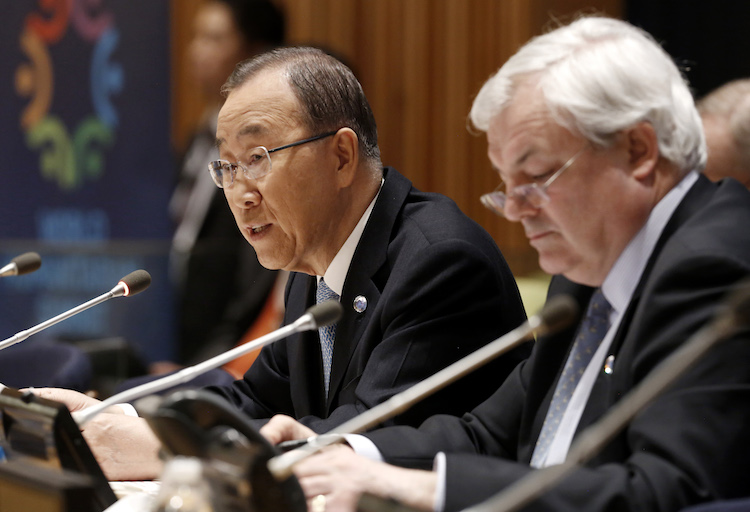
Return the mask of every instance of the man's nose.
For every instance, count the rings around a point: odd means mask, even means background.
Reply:
[[[250,208],[259,204],[261,196],[257,184],[257,180],[247,177],[241,169],[239,169],[235,176],[231,188],[225,189],[228,200],[232,201],[237,206],[241,208]]]
[[[513,195],[509,195],[506,199],[503,210],[503,213],[506,218],[511,221],[516,222],[520,221],[523,217],[535,214],[537,213],[539,209],[531,204],[524,196]]]

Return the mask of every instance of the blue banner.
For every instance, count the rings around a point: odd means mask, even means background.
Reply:
[[[151,288],[137,297],[112,300],[49,329],[46,334],[73,338],[124,337],[133,343],[148,361],[172,356],[172,303],[166,268],[171,229],[167,208],[174,173],[170,144],[170,109],[169,12],[167,0],[40,0],[36,1],[0,0],[3,21],[0,32],[0,267],[19,253],[34,250],[42,255],[42,269],[31,275],[0,278],[0,340],[110,290],[120,278],[139,267],[148,270],[154,278]]]

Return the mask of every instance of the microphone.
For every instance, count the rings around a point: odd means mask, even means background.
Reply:
[[[269,471],[280,481],[289,477],[295,464],[326,446],[343,441],[343,434],[362,432],[408,409],[413,405],[527,340],[534,333],[543,334],[561,329],[571,323],[578,315],[578,305],[571,296],[561,295],[551,299],[539,313],[533,316],[520,326],[409,388],[342,424],[325,434],[312,438],[298,449],[284,453],[269,460],[268,465]]]
[[[37,252],[28,252],[12,258],[11,262],[0,269],[0,277],[19,275],[33,272],[39,269],[41,265],[41,258]]]
[[[750,326],[750,279],[746,279],[734,288],[713,320],[699,330],[654,369],[601,419],[583,431],[572,444],[565,461],[561,464],[547,467],[531,473],[513,485],[478,505],[468,508],[463,512],[491,512],[496,511],[513,512],[528,504],[555,485],[580,465],[597,453],[609,442],[639,413],[644,409],[671,384],[680,377],[714,345],[743,328]]]
[[[280,328],[251,342],[239,346],[196,365],[186,368],[167,376],[135,387],[114,395],[94,406],[73,413],[73,417],[77,423],[81,427],[103,410],[118,403],[129,402],[136,399],[188,381],[235,358],[301,331],[314,330],[318,328],[338,321],[344,310],[339,302],[330,300],[311,307],[292,324]]]
[[[40,324],[27,330],[18,333],[12,337],[0,342],[0,350],[4,349],[26,339],[26,338],[81,312],[93,306],[101,303],[112,298],[124,296],[131,296],[141,292],[147,288],[151,282],[151,277],[149,273],[144,270],[136,270],[121,279],[116,286],[106,293]]]

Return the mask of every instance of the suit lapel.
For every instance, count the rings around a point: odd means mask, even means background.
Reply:
[[[600,371],[580,421],[577,432],[599,419],[611,404],[612,380],[618,376],[617,367],[617,361],[621,348],[626,344],[633,343],[628,337],[630,331],[630,327],[639,323],[642,313],[640,306],[644,289],[649,281],[653,269],[665,245],[678,229],[709,201],[711,196],[715,193],[715,188],[702,174],[685,196],[666,225],[652,253],[620,323],[620,327],[614,337],[608,354],[614,357],[614,372],[610,374]]]
[[[680,203],[667,223],[648,260],[638,284],[633,292],[633,296],[625,312],[619,328],[613,340],[610,350],[610,354],[617,354],[626,337],[630,327],[633,323],[639,321],[635,317],[638,306],[646,284],[649,280],[652,271],[666,243],[685,222],[689,219],[704,205],[708,202],[715,191],[715,187],[704,176],[700,175],[698,180],[691,188]]]
[[[343,383],[350,361],[354,354],[379,300],[384,283],[377,278],[378,271],[386,262],[389,241],[397,218],[412,187],[411,182],[391,168],[384,169],[385,181],[353,257],[344,285],[341,300],[344,312],[336,328],[336,340],[334,348],[330,385],[327,407],[331,406]],[[355,311],[354,300],[361,296],[367,299],[367,308],[362,312]]]

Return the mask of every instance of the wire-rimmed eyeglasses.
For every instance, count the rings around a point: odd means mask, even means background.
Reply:
[[[520,185],[513,188],[509,193],[503,192],[504,183],[501,183],[494,191],[481,196],[480,200],[483,205],[495,213],[501,216],[505,216],[505,210],[509,197],[521,202],[526,202],[535,208],[540,208],[549,201],[549,197],[546,191],[551,184],[567,169],[575,162],[575,160],[590,146],[586,145],[569,159],[542,184],[533,183]]]
[[[238,168],[241,168],[248,179],[257,179],[263,177],[271,171],[272,167],[270,156],[271,153],[318,140],[336,134],[338,130],[325,133],[284,145],[270,150],[263,146],[259,146],[249,150],[248,157],[246,162],[231,162],[222,159],[211,161],[208,165],[208,169],[215,184],[220,188],[230,188],[234,182]]]

